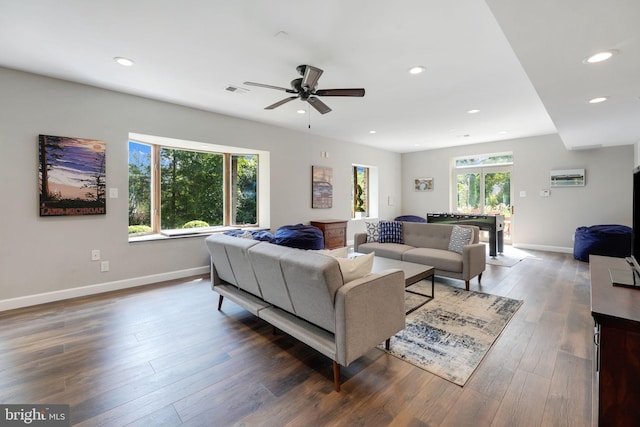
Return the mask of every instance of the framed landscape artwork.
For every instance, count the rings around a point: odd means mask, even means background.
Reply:
[[[417,191],[429,191],[433,190],[433,180],[432,176],[427,178],[416,178],[414,181],[414,190]]]
[[[105,151],[106,145],[104,141],[80,138],[45,135],[39,135],[39,216],[57,216],[106,214],[106,192]]]
[[[570,170],[555,170],[551,171],[550,175],[551,187],[576,187],[585,186],[585,169],[572,169]]]
[[[332,198],[333,194],[332,179],[333,173],[331,167],[316,166],[312,166],[312,208],[324,209],[328,208],[332,208]]]

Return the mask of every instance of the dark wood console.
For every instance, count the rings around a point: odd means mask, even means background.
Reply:
[[[640,290],[612,286],[609,269],[631,270],[625,259],[590,255],[591,290],[591,310],[595,323],[594,341],[595,345],[594,366],[593,409],[593,425],[606,426],[640,426]]]
[[[319,220],[317,221],[310,221],[310,225],[314,226],[322,230],[324,237],[324,245],[325,249],[333,249],[347,246],[346,242],[347,230],[347,220]]]

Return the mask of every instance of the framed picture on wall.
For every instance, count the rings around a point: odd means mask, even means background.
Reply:
[[[432,191],[433,189],[433,180],[432,176],[427,178],[416,178],[414,181],[414,190],[417,191]]]
[[[39,135],[39,216],[65,216],[106,214],[106,191],[105,150],[107,144],[103,141],[90,139],[45,135]]]
[[[317,209],[321,209],[332,208],[333,189],[332,184],[332,177],[333,175],[332,168],[321,166],[312,166],[312,208]]]
[[[551,187],[576,187],[585,186],[585,169],[572,169],[570,170],[555,170],[551,171],[550,176],[550,183]]]

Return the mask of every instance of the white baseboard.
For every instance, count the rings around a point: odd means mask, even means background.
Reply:
[[[545,251],[552,252],[566,253],[573,254],[573,248],[571,247],[547,246],[548,245],[525,244],[513,244],[512,246],[515,248],[535,250]]]
[[[194,268],[133,278],[79,287],[37,294],[3,300],[0,300],[0,312],[20,308],[84,296],[92,295],[117,290],[136,287],[165,281],[206,274],[210,272],[210,266],[203,266]]]

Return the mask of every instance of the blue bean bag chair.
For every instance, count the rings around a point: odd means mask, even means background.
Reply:
[[[425,223],[428,221],[424,218],[419,216],[411,215],[402,215],[404,216],[399,216],[394,219],[395,221],[408,222],[412,222]]]
[[[310,249],[315,250],[324,249],[324,236],[322,232],[319,228],[308,225],[299,224],[295,225],[289,225],[281,227],[275,231],[275,244],[301,249]]]
[[[589,262],[589,254],[616,257],[626,257],[631,255],[632,233],[632,228],[622,225],[596,225],[589,227],[580,227],[576,229],[574,241],[574,258],[582,261]]]
[[[250,231],[246,230],[231,230],[223,233],[235,237],[244,237],[248,231],[251,235],[251,239],[262,241],[266,241],[272,243],[275,241],[275,236],[271,233],[267,231],[263,230],[254,230]]]
[[[270,243],[274,243],[275,241],[275,236],[271,233],[269,231],[261,230],[259,231],[252,231],[253,238],[254,240],[265,241]]]

